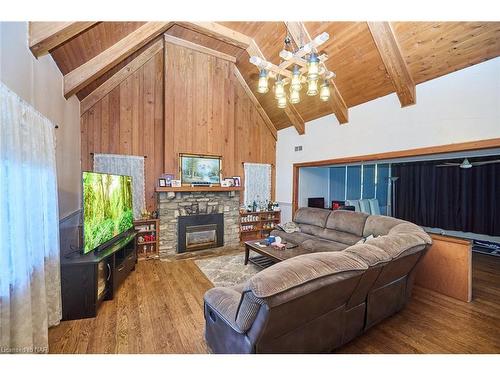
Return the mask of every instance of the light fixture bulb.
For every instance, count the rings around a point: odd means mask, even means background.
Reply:
[[[319,72],[319,59],[316,53],[311,53],[309,57],[307,65],[308,71],[308,79],[310,80],[314,80],[318,78]]]
[[[278,79],[275,83],[274,90],[275,88],[275,98],[278,99],[285,97],[285,92],[284,85],[281,79]]]
[[[266,70],[262,69],[260,72],[259,76],[258,87],[257,91],[260,93],[266,93],[269,91],[268,80],[268,74]]]
[[[286,97],[284,94],[282,97],[278,98],[278,108],[285,108],[287,104]]]
[[[301,77],[299,68],[296,64],[294,67],[294,68],[291,81],[290,89],[296,91],[300,91],[301,87]]]
[[[328,82],[325,80],[323,84],[321,85],[320,90],[320,100],[325,102],[329,100],[330,96],[330,91]]]
[[[317,79],[309,79],[308,82],[308,88],[307,95],[310,96],[315,96],[318,92],[318,84]]]
[[[290,97],[290,103],[295,104],[299,103],[300,101],[300,92],[297,90],[291,90]]]

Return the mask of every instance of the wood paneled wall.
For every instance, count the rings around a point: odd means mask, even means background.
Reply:
[[[82,170],[93,170],[93,160],[92,153],[104,153],[145,156],[145,183],[146,201],[148,209],[153,210],[156,204],[155,185],[158,177],[163,171],[163,141],[164,137],[163,90],[163,51],[160,51],[140,68],[123,81],[107,95],[81,116],[81,136]]]
[[[218,155],[223,157],[222,167],[224,177],[241,176],[243,180],[243,162],[269,163],[275,165],[275,141],[258,112],[233,73],[233,63],[219,58],[166,42],[165,109],[165,171],[178,174],[178,153],[188,153]]]
[[[268,163],[273,165],[273,197],[274,191],[276,142],[255,107],[233,73],[233,63],[222,59],[183,47],[166,43],[166,49],[157,54],[95,105],[81,117],[82,146],[82,170],[92,170],[92,153],[110,153],[146,156],[146,202],[149,210],[155,209],[156,204],[155,187],[159,176],[163,173],[173,173],[178,177],[178,153],[187,153],[221,155],[224,177],[241,176],[244,184],[243,162]]]

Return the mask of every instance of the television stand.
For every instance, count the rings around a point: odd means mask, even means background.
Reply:
[[[68,257],[61,257],[61,283],[62,305],[62,320],[71,320],[95,317],[102,300],[112,300],[117,290],[125,279],[135,268],[137,260],[135,245],[135,234],[134,232],[119,239],[114,243],[99,251],[86,254],[76,253]]]

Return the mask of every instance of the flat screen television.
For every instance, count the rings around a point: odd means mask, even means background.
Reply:
[[[131,177],[127,176],[89,172],[83,172],[82,180],[83,184],[83,253],[88,253],[112,242],[125,232],[133,227],[133,211],[132,200]]]

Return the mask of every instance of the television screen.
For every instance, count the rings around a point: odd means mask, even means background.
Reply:
[[[180,154],[181,178],[181,183],[184,184],[200,183],[215,184],[220,184],[221,164],[221,158],[217,156],[189,155],[184,154]]]
[[[83,228],[84,234],[84,254],[93,250],[129,229],[133,226],[133,216],[132,199],[131,180],[131,176],[125,176],[88,172],[83,172],[83,208],[84,224]]]

